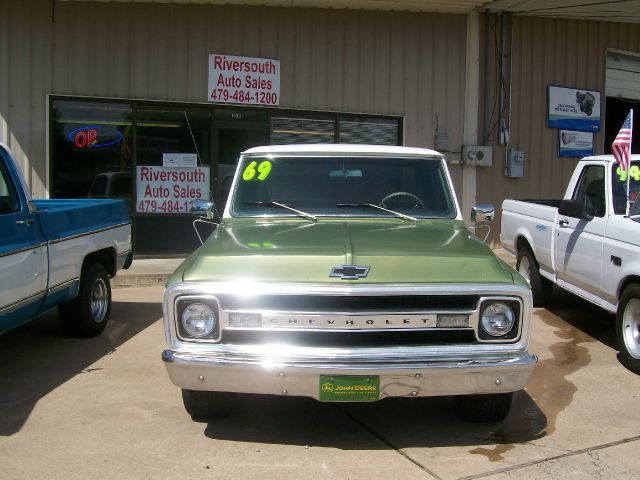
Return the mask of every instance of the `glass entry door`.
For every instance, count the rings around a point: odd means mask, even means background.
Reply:
[[[215,144],[214,148],[217,155],[217,176],[215,184],[215,202],[221,214],[223,210],[227,200],[240,153],[249,148],[269,144],[268,121],[266,112],[244,109],[216,109],[215,116],[214,134]]]
[[[136,164],[134,173],[135,177],[135,252],[141,254],[183,254],[193,252],[200,244],[192,226],[193,218],[190,211],[192,201],[196,199],[212,199],[211,109],[206,107],[156,105],[139,104],[135,113],[136,140],[135,151]]]

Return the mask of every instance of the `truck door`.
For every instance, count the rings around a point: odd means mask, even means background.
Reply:
[[[602,274],[603,240],[606,224],[605,167],[600,165],[587,165],[583,169],[579,180],[573,192],[572,199],[584,202],[586,212],[594,218],[587,220],[558,215],[557,235],[555,252],[558,283],[569,290],[581,293],[588,292],[599,296],[602,291]]]
[[[46,274],[46,244],[40,232],[36,216],[29,212],[26,196],[22,192],[22,185],[16,174],[11,174],[8,153],[0,147],[0,230],[1,234],[0,239],[0,334],[28,320],[39,312],[45,292],[47,279]]]

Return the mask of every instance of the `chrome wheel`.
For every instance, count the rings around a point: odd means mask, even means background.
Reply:
[[[631,356],[636,359],[640,359],[640,299],[632,298],[627,304],[624,310],[622,325],[622,336],[626,349]]]
[[[91,291],[90,304],[91,318],[97,323],[101,323],[106,317],[109,305],[109,298],[107,286],[103,278],[96,278]]]

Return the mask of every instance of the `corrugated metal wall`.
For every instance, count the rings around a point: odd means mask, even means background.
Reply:
[[[558,156],[558,129],[547,129],[547,85],[556,85],[601,91],[603,128],[604,122],[606,48],[611,48],[640,53],[640,24],[629,24],[583,21],[544,19],[528,17],[513,17],[513,61],[512,65],[510,138],[508,147],[525,151],[525,172],[523,178],[507,178],[504,174],[506,146],[497,144],[497,133],[495,128],[488,140],[494,147],[493,168],[477,168],[477,201],[494,203],[498,209],[505,198],[561,198],[578,159]],[[486,75],[487,83],[484,101],[484,131],[489,133],[496,119],[497,105],[496,55],[493,33],[488,48],[489,63]],[[603,154],[604,130],[594,135],[594,153]],[[499,216],[493,234],[494,243],[498,240]]]
[[[0,140],[10,144],[22,163],[29,183],[36,196],[44,195],[46,164],[46,94],[62,94],[198,102],[206,102],[207,80],[207,54],[218,53],[279,59],[281,63],[281,106],[289,108],[331,110],[359,113],[405,115],[406,145],[432,147],[434,142],[435,112],[439,114],[440,133],[449,133],[449,143],[456,151],[461,143],[464,112],[466,15],[234,6],[85,2],[20,1],[0,0]],[[451,169],[457,185],[461,189],[459,166]]]

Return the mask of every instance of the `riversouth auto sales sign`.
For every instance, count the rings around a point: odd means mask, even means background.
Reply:
[[[208,85],[208,101],[215,102],[241,104],[270,105],[278,105],[280,97],[280,62],[277,60],[216,54],[209,54]]]
[[[137,192],[136,211],[142,213],[173,214],[190,212],[193,200],[198,199],[209,200],[209,167],[202,166],[193,168],[170,167],[160,166],[137,166],[136,173],[136,184]]]

